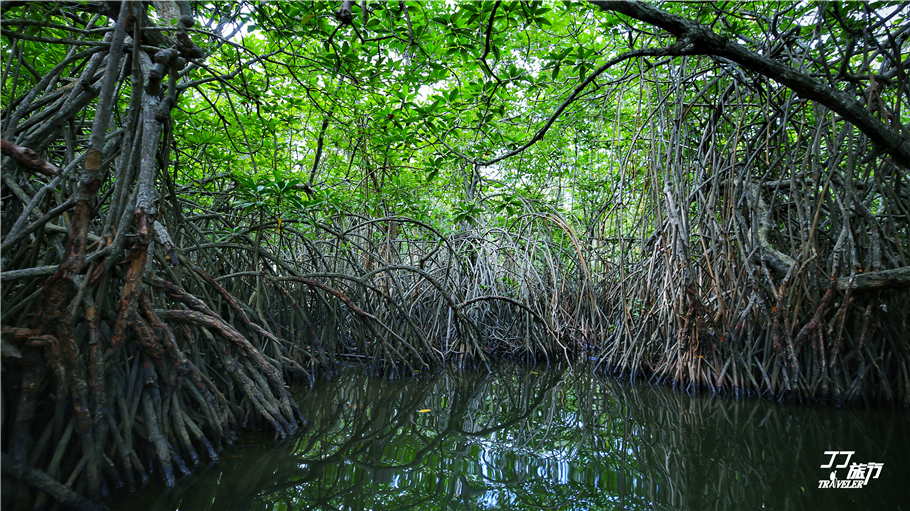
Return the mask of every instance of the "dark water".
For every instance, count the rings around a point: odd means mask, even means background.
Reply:
[[[820,509],[910,509],[910,414],[888,410],[849,410],[700,396],[591,375],[585,368],[551,367],[546,369],[501,364],[492,373],[452,372],[393,382],[371,379],[352,368],[333,380],[295,394],[312,427],[296,438],[277,443],[269,437],[248,436],[221,453],[220,459],[170,488],[150,487],[142,492],[112,497],[107,503],[114,510],[424,510],[749,509],[813,510]],[[883,464],[862,488],[819,489],[819,480],[848,479],[851,465],[858,472],[871,463]],[[836,469],[847,457],[839,454],[831,468],[820,468],[833,457],[824,451],[854,451],[847,467]]]

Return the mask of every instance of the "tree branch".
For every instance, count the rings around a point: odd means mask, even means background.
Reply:
[[[910,267],[902,267],[886,270],[876,271],[856,274],[854,280],[852,287],[853,291],[880,291],[886,289],[901,289],[910,287]],[[840,277],[837,282],[837,287],[841,290],[846,290],[849,285],[850,277]]]
[[[910,168],[910,143],[874,116],[862,105],[843,92],[828,86],[806,74],[800,72],[781,62],[762,55],[712,31],[709,27],[666,12],[644,3],[628,1],[589,0],[601,9],[617,12],[658,27],[691,44],[693,50],[691,54],[711,55],[726,58],[752,71],[759,73],[784,85],[803,97],[823,105],[839,114],[865,134],[881,149],[890,154],[894,161],[906,168]]]
[[[516,155],[522,152],[541,140],[557,119],[570,104],[574,102],[584,89],[589,85],[600,75],[613,66],[623,61],[633,58],[645,56],[677,56],[690,53],[686,51],[688,43],[684,41],[665,48],[651,48],[626,52],[610,60],[593,72],[579,84],[575,88],[572,92],[550,117],[546,123],[534,136],[531,140],[515,150],[510,151],[500,156],[487,161],[475,162],[481,166],[488,166]]]
[[[42,158],[34,151],[28,148],[11,143],[4,139],[0,139],[0,153],[11,157],[25,169],[29,171],[49,176],[61,176],[59,169]]]
[[[501,84],[501,80],[499,78],[492,70],[486,60],[491,48],[491,36],[496,12],[501,2],[500,0],[497,0],[494,5],[488,22],[485,39],[485,47],[484,52],[480,58],[480,60],[488,74],[492,76],[497,82]]]

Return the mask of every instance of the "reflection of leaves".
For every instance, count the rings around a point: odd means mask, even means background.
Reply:
[[[454,455],[447,461],[440,460],[437,455],[463,449],[466,442],[473,443],[492,432],[522,430],[524,421],[529,421],[562,379],[563,370],[551,370],[531,381],[508,372],[496,374],[465,372],[391,382],[369,378],[366,374],[351,371],[334,381],[324,382],[313,392],[302,398],[311,421],[309,429],[294,440],[255,448],[247,444],[243,453],[228,451],[213,473],[225,474],[255,471],[236,483],[211,484],[203,477],[177,487],[166,497],[186,508],[215,509],[257,509],[256,500],[277,503],[294,502],[296,508],[345,508],[353,502],[361,502],[364,495],[372,495],[376,506],[389,510],[418,506],[422,509],[431,509],[454,498],[454,484],[471,480],[478,494],[459,493],[467,509],[478,509],[474,501],[484,495],[486,484],[478,481],[469,467],[479,459],[480,450],[466,459]],[[430,481],[418,475],[428,468],[428,463],[440,465],[432,470],[442,479]],[[463,429],[464,423],[481,424],[483,432]],[[513,400],[524,401],[524,406],[501,406]],[[415,418],[414,410],[425,413],[434,410],[438,412]],[[405,486],[390,485],[393,478]],[[423,409],[421,403],[438,403]]]
[[[551,366],[544,370],[501,366],[493,372],[442,373],[390,382],[351,369],[297,398],[311,422],[308,430],[292,441],[257,446],[245,441],[243,451],[229,449],[211,470],[171,490],[166,496],[155,495],[160,508],[229,509],[347,509],[351,508],[404,509],[457,509],[615,509],[620,498],[624,509],[739,507],[757,497],[767,499],[768,482],[804,478],[813,470],[797,452],[823,453],[832,436],[854,443],[864,430],[861,419],[842,410],[813,409],[800,411],[801,435],[794,435],[788,430],[795,410],[760,401],[734,401],[624,384],[588,374],[583,367],[571,371]],[[900,416],[875,441],[905,450],[907,420]],[[804,497],[803,489],[791,486],[769,505]],[[810,508],[831,508],[822,501],[804,502]],[[715,485],[722,476],[739,482],[734,485]],[[431,414],[417,415],[414,410],[433,410]]]

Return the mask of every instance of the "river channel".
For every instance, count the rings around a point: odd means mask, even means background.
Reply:
[[[172,489],[153,483],[138,493],[114,493],[106,503],[113,510],[161,511],[184,510],[443,510],[758,509],[800,510],[833,509],[910,510],[910,414],[890,409],[848,409],[687,393],[593,373],[589,365],[536,367],[503,363],[487,371],[446,371],[393,381],[371,378],[358,368],[343,369],[334,379],[295,389],[295,398],[310,423],[297,437],[276,442],[270,435],[247,434],[219,454],[219,459],[183,478]]]

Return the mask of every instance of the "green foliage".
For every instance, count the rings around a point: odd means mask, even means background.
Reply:
[[[645,188],[659,152],[651,141],[665,126],[655,124],[655,116],[671,115],[670,101],[693,105],[679,125],[694,132],[703,129],[710,104],[728,98],[731,82],[746,77],[759,92],[757,101],[779,100],[785,92],[768,81],[704,58],[634,59],[619,63],[585,87],[540,140],[539,132],[575,88],[607,60],[631,49],[667,46],[674,38],[588,4],[537,2],[367,2],[367,14],[355,3],[352,25],[343,25],[334,17],[335,4],[320,2],[211,3],[197,5],[195,15],[210,36],[197,38],[206,51],[205,67],[190,67],[181,77],[182,94],[173,113],[175,146],[182,156],[178,178],[200,204],[212,204],[207,191],[196,195],[191,183],[211,175],[230,173],[235,182],[229,203],[257,223],[257,214],[289,219],[333,212],[415,216],[448,231],[467,221],[508,222],[524,207],[553,207],[575,221],[577,231],[600,230],[599,216],[613,204],[622,204],[616,229],[648,214],[642,205],[647,195],[628,196],[628,190]],[[760,52],[781,56],[776,44],[814,36],[818,22],[827,27],[826,46],[843,51],[870,20],[888,17],[896,24],[905,18],[898,3],[779,4],[750,3],[671,3],[663,7]],[[4,71],[3,101],[6,108],[65,56],[67,45],[5,38],[0,59],[15,62],[11,41],[16,41],[30,68],[12,76],[9,65]],[[33,38],[72,38],[67,22],[88,29],[87,17],[73,4],[23,6],[22,24],[3,27]],[[744,137],[721,122],[715,138],[742,152],[760,128],[749,128]],[[667,98],[665,88],[679,71],[695,77],[683,98]],[[893,87],[878,87],[883,106],[900,101]],[[804,59],[825,59],[825,44],[808,45]],[[841,66],[845,74],[866,64],[856,52]],[[800,125],[793,124],[785,131],[794,144],[802,143]],[[81,36],[83,41],[101,41],[103,31]],[[803,123],[815,122],[816,111],[802,111]],[[905,121],[910,109],[887,107]],[[483,164],[511,152],[516,155],[492,164]]]

